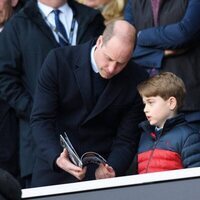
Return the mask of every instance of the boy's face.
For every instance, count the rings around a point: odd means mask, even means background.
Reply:
[[[160,128],[163,128],[165,121],[175,115],[175,111],[176,103],[174,97],[170,97],[169,99],[165,100],[159,96],[155,96],[150,97],[144,97],[142,98],[145,105],[144,111],[147,118],[147,119],[151,125],[154,125]]]

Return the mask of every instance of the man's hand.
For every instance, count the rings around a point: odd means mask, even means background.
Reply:
[[[169,50],[165,50],[164,53],[165,57],[173,56],[180,55],[186,52],[188,49],[184,48],[186,49]]]
[[[103,165],[105,164],[100,164],[98,168],[96,170],[95,175],[96,179],[98,179],[111,178],[116,176],[115,172],[112,167],[107,164]]]
[[[68,153],[66,149],[63,150],[63,151],[57,159],[56,162],[57,166],[64,170],[65,171],[69,173],[78,179],[81,180],[84,178],[86,173],[87,167],[81,168],[73,164],[69,159]]]

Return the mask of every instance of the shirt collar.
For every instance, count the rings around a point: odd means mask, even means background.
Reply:
[[[99,73],[98,67],[95,61],[94,56],[94,52],[96,48],[96,45],[92,47],[90,55],[92,68],[95,73]]]
[[[48,6],[47,5],[42,3],[39,1],[38,2],[38,6],[39,8],[43,13],[45,17],[49,17],[48,16],[54,9],[52,7]],[[59,9],[59,10],[65,14],[67,13],[69,9],[71,9],[67,3],[66,3],[57,9]]]

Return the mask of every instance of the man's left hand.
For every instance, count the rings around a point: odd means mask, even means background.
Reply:
[[[100,164],[98,168],[96,170],[95,175],[96,179],[98,179],[111,178],[116,176],[115,172],[113,168],[107,164]]]

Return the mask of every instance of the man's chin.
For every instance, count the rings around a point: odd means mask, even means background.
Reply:
[[[114,76],[112,75],[102,73],[100,73],[100,76],[105,79],[110,79]]]

